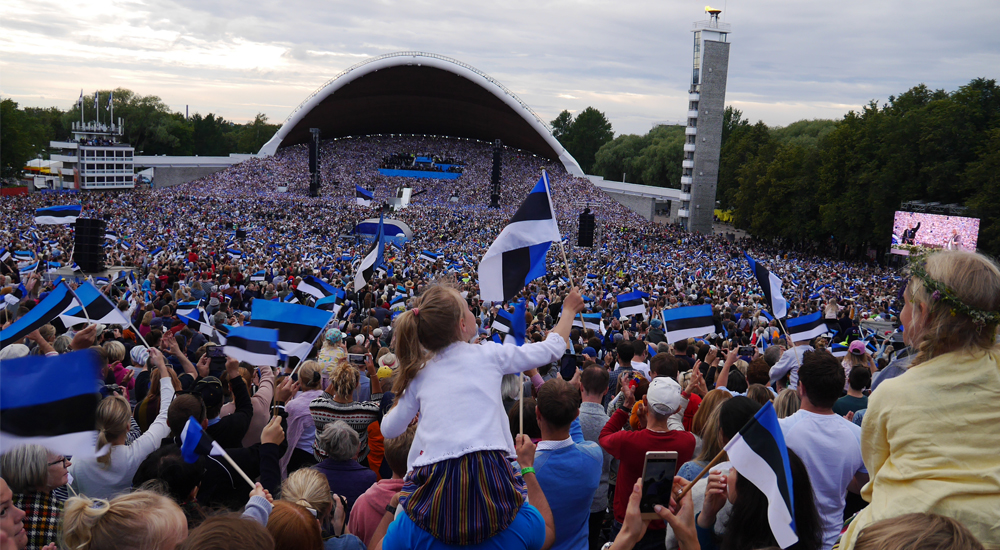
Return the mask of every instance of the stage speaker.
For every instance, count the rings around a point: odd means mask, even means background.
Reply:
[[[493,159],[491,179],[491,199],[490,208],[499,208],[500,204],[500,186],[502,159],[502,154],[503,148],[501,140],[497,139],[494,143],[493,152]]]
[[[105,256],[103,245],[105,240],[106,224],[105,220],[90,218],[78,218],[75,224],[73,260],[77,263],[83,273],[98,273],[105,271]]]
[[[578,246],[581,247],[593,247],[594,245],[595,217],[587,207],[579,217]]]
[[[309,145],[309,170],[310,174],[309,189],[309,197],[318,197],[320,184],[319,159],[320,131],[318,128],[310,128],[311,138]]]
[[[246,239],[247,235],[247,231],[245,229],[241,229],[236,231],[236,238],[241,239]]]

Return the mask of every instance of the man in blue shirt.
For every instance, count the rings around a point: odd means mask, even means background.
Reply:
[[[544,383],[538,390],[535,412],[542,437],[537,446],[534,465],[539,484],[550,505],[555,526],[556,539],[551,549],[558,550],[565,549],[586,550],[588,546],[590,510],[595,493],[600,483],[604,457],[602,450],[597,443],[585,440],[578,418],[582,399],[578,386],[557,378]]]

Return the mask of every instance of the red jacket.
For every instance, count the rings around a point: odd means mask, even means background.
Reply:
[[[676,430],[664,432],[656,432],[646,429],[635,431],[621,431],[628,420],[628,412],[618,408],[600,432],[599,443],[603,449],[620,461],[614,498],[613,509],[615,521],[623,522],[632,488],[643,472],[646,451],[673,451],[678,452],[677,467],[692,459],[696,438],[689,432]],[[650,529],[665,529],[663,521],[655,521],[650,524]]]

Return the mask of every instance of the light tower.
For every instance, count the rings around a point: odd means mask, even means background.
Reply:
[[[708,234],[712,231],[721,144],[721,139],[728,69],[730,25],[719,22],[720,10],[706,6],[705,10],[710,19],[696,22],[693,26],[694,44],[693,69],[690,88],[681,181],[681,204],[678,215],[685,227],[690,231]]]

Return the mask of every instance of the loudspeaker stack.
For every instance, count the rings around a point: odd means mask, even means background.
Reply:
[[[77,263],[83,273],[98,273],[105,271],[105,255],[103,247],[105,239],[106,225],[105,220],[90,218],[78,218],[75,225],[73,261]]]
[[[579,216],[578,247],[594,247],[595,215],[590,212],[589,207]]]

